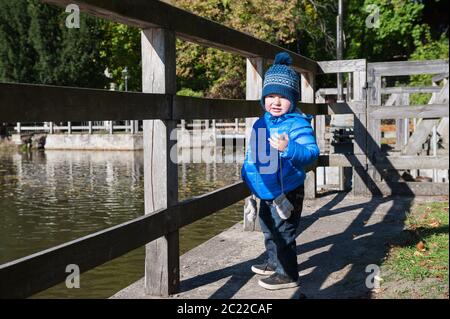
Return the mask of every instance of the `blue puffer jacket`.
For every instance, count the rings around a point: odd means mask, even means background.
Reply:
[[[265,112],[264,116],[258,119],[253,126],[249,147],[248,147],[244,164],[241,171],[242,177],[253,193],[259,198],[266,200],[272,200],[281,194],[282,190],[281,185],[281,176],[280,172],[282,171],[283,190],[285,194],[303,184],[306,176],[304,167],[314,162],[318,157],[320,152],[315,139],[311,125],[312,116],[294,111],[278,117],[272,116],[269,112]],[[282,135],[285,132],[289,138],[289,142],[287,147],[283,152],[279,152],[270,146],[268,138],[274,134]]]

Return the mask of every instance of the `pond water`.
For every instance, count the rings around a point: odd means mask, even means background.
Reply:
[[[26,152],[0,150],[0,264],[19,258],[124,222],[142,215],[144,211],[143,152],[85,151],[59,151],[53,150]],[[144,275],[144,246],[123,256],[80,275],[80,289],[67,289],[64,283],[33,296],[35,298],[106,298],[140,278]],[[179,200],[206,193],[240,180],[241,163],[191,163],[179,165]],[[219,212],[185,227],[180,230],[180,255],[242,220],[243,200]]]

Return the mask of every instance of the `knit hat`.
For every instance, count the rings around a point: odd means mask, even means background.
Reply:
[[[299,99],[299,78],[297,74],[290,66],[292,63],[292,57],[286,52],[280,52],[275,57],[274,64],[269,68],[265,74],[261,99],[261,104],[265,109],[265,97],[270,94],[279,94],[286,98],[291,102],[291,106],[288,112],[292,112],[297,106],[297,102]]]

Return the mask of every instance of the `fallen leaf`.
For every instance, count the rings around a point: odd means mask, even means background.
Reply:
[[[383,281],[385,280],[381,277],[379,276],[374,276],[374,279],[380,282]]]
[[[422,261],[418,264],[422,267],[425,267],[427,265],[427,261],[425,260]]]
[[[380,288],[373,288],[372,291],[372,293],[377,294],[381,293],[382,291],[382,289]]]
[[[440,226],[440,222],[438,220],[434,220],[436,221],[433,221],[427,225],[433,228],[439,227]]]
[[[421,252],[417,251],[415,251],[414,254],[414,256],[419,257],[423,256],[423,254]],[[415,262],[413,261],[412,261],[413,263]]]
[[[425,243],[424,245],[423,241],[420,241],[416,246],[417,250],[421,251],[425,251],[426,250],[425,247]]]

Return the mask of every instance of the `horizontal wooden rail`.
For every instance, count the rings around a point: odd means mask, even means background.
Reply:
[[[243,199],[251,194],[244,182],[239,182],[219,189],[214,191],[185,201],[169,209],[171,213],[171,219],[174,224],[169,224],[169,230],[172,231],[182,227],[186,226],[211,214],[234,204]]]
[[[386,156],[378,157],[375,162],[371,163],[372,162],[367,163],[366,155],[342,154],[329,154],[331,155],[321,154],[319,157],[314,166],[317,167],[353,167],[364,166],[368,164],[377,168],[378,169],[395,169],[399,170],[404,169],[449,169],[449,156]]]
[[[449,156],[411,156],[405,155],[403,156],[388,156],[378,157],[372,165],[379,169],[394,169],[398,170],[405,169],[449,169]]]
[[[182,119],[208,119],[258,117],[264,113],[259,101],[228,99],[212,99],[149,93],[112,91],[106,90],[27,84],[0,83],[0,118],[5,122],[38,122],[51,121],[55,122],[76,121],[124,120],[169,119],[177,120]],[[365,101],[355,101],[354,102],[326,104],[298,103],[299,107],[304,113],[315,115],[346,114],[357,114],[365,112]]]
[[[343,73],[358,72],[362,72],[366,71],[366,59],[354,59],[352,60],[342,60],[322,61],[318,61],[317,63],[319,67],[318,74],[323,73],[323,74],[334,73]]]
[[[416,105],[407,105],[385,106],[368,106],[368,119],[393,119],[416,118],[432,118],[449,117],[449,103],[445,104],[438,104]]]
[[[435,60],[413,61],[382,62],[368,63],[367,68],[369,73],[374,73],[375,75],[390,76],[410,75],[425,74],[436,74],[445,73],[449,71],[448,59],[446,60]]]
[[[371,191],[376,194],[382,194],[386,196],[393,195],[416,196],[448,196],[449,183],[435,182],[378,182],[375,184],[371,182],[368,186]]]
[[[314,104],[312,103],[298,103],[298,106],[303,113],[314,115],[321,115],[344,114],[362,114],[366,112],[366,108],[365,101],[351,101],[353,102],[337,103],[329,103],[331,104],[319,103]]]
[[[78,121],[119,120],[162,119],[171,119],[171,112],[172,96],[161,94],[140,93],[66,87],[43,85],[0,83],[0,117],[3,122],[38,122],[51,121],[55,122]]]
[[[263,110],[260,104],[260,101],[242,100],[232,99],[214,99],[200,98],[181,96],[174,96],[173,115],[173,120],[186,119],[221,119],[234,118],[257,117],[261,116],[263,114]]]
[[[321,88],[316,91],[316,96],[334,95],[337,95],[337,88]],[[347,89],[345,86],[343,89],[343,93],[346,94],[347,94]]]
[[[173,120],[184,119],[216,119],[235,118],[258,117],[264,113],[259,101],[224,99],[211,99],[180,96],[175,96],[174,101]],[[362,114],[366,112],[365,101],[352,101],[354,102],[325,104],[323,103],[308,103],[298,102],[298,108],[304,113],[314,115],[349,114]]]
[[[152,213],[135,219],[46,250],[0,265],[0,298],[24,298],[49,288],[65,280],[68,275],[65,271],[67,265],[72,264],[78,265],[81,272],[85,272],[146,244],[147,243],[231,205],[251,194],[243,182],[239,182],[198,197],[184,201],[175,206]]]
[[[342,154],[332,154],[328,155],[320,155],[315,166],[320,167],[354,167],[365,166],[367,163],[367,157],[364,155]]]
[[[316,73],[318,68],[315,61],[280,47],[258,39],[250,35],[233,29],[160,1],[152,0],[136,0],[132,1],[114,0],[105,1],[101,0],[41,0],[44,2],[57,5],[64,8],[70,4],[77,4],[81,11],[97,17],[118,22],[143,29],[158,27],[174,31],[178,37],[204,46],[217,48],[247,57],[260,57],[272,60],[277,52],[284,51],[289,52],[293,60],[293,66],[299,71]]]
[[[396,94],[409,93],[407,94],[414,93],[436,93],[440,92],[442,88],[438,86],[430,86],[428,87],[391,87],[381,88],[381,93],[384,94]]]
[[[436,93],[440,92],[442,88],[438,86],[427,86],[425,87],[391,87],[381,88],[381,93],[384,94],[393,94],[398,93],[396,94],[407,93]],[[316,94],[319,95],[336,95],[337,93],[337,88],[322,88],[318,90],[317,89]],[[347,93],[347,88],[343,88],[344,95],[345,94]]]

